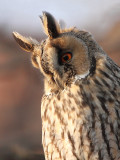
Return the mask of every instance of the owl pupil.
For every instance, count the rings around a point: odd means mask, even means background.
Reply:
[[[64,61],[68,61],[69,59],[70,58],[66,55],[63,57]]]

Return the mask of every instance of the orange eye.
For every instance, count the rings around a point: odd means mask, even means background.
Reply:
[[[72,56],[72,54],[68,52],[66,53],[64,53],[61,58],[62,63],[64,63],[70,60],[71,60]]]

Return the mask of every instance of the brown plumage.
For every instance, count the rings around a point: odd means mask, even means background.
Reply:
[[[24,37],[14,31],[14,37],[20,46],[27,51],[32,53],[32,61],[33,65],[40,69],[45,78],[44,82],[45,88],[45,92],[42,99],[41,109],[42,125],[42,141],[46,160],[120,160],[120,69],[108,56],[97,43],[91,35],[91,34],[85,31],[81,31],[75,28],[67,29],[62,30],[59,25],[55,20],[51,14],[44,12],[42,17],[41,17],[45,32],[47,34],[48,38],[40,43],[33,39]]]

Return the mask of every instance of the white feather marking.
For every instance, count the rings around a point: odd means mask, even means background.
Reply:
[[[48,96],[53,95],[51,94],[53,93],[49,92],[44,95]]]
[[[80,75],[76,75],[75,78],[74,84],[77,80],[84,79],[87,75],[88,77],[89,71],[89,69],[86,73]]]

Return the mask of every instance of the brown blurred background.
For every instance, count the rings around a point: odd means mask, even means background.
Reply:
[[[42,149],[41,138],[41,126],[40,107],[41,99],[43,92],[43,78],[39,70],[32,66],[29,53],[26,53],[21,50],[14,40],[12,36],[12,31],[16,30],[17,31],[24,35],[33,37],[40,41],[45,38],[38,16],[45,10],[51,13],[63,24],[65,20],[67,28],[71,26],[76,26],[81,29],[85,29],[91,32],[96,39],[103,48],[112,59],[120,66],[120,0],[116,1],[108,0],[94,0],[90,2],[89,0],[82,0],[76,1],[70,0],[63,1],[65,0],[57,1],[53,0],[49,2],[48,0],[44,1],[38,0],[26,0],[17,1],[13,0],[9,1],[5,0],[0,2],[0,47],[0,160],[33,159],[45,159],[39,155],[43,153]]]

